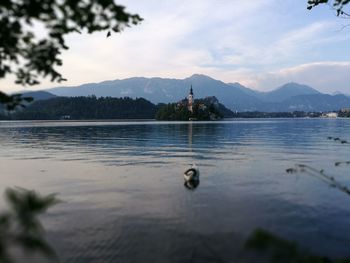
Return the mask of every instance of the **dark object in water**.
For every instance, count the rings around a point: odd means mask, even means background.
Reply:
[[[350,161],[347,161],[343,162],[335,162],[335,166],[340,166],[342,164],[349,165],[350,163]]]
[[[296,173],[298,170],[294,168],[290,168],[286,169],[286,172],[292,174],[292,173]]]
[[[184,172],[184,177],[185,181],[188,181],[199,180],[199,170],[195,164],[190,168],[188,169]]]
[[[192,190],[193,190],[198,187],[199,183],[199,174],[200,174],[199,170],[195,164],[193,164],[191,168],[187,169],[184,173],[184,181],[185,179],[184,185],[187,189]]]
[[[200,180],[194,180],[190,181],[186,181],[184,182],[184,186],[189,190],[193,190],[197,188],[199,186],[200,182]]]

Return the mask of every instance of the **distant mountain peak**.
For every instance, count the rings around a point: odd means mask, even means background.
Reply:
[[[293,90],[297,90],[305,94],[319,94],[320,92],[313,88],[307,85],[294,82],[290,82],[281,86],[274,90],[274,91],[283,90],[289,90],[287,89]]]
[[[199,74],[197,73],[195,74],[194,74],[187,78],[188,79],[205,79],[216,80],[214,79],[209,76],[203,74]]]
[[[291,81],[284,84],[285,85],[304,85],[293,81]]]

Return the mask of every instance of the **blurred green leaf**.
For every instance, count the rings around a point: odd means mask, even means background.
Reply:
[[[30,252],[38,252],[46,256],[53,257],[57,257],[54,251],[46,241],[44,237],[44,230],[38,217],[45,212],[51,207],[61,201],[56,198],[56,194],[52,194],[43,196],[32,190],[28,190],[21,188],[8,188],[5,192],[5,197],[9,207],[9,211],[6,211],[0,214],[0,262],[13,262],[11,255],[11,248],[15,247]]]

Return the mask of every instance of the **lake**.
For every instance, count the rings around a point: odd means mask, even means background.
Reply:
[[[350,165],[342,164],[335,167],[335,162],[350,161],[350,144],[327,139],[328,135],[350,141],[350,119],[244,119],[215,122],[156,122],[152,121],[68,122],[0,122],[0,141],[1,193],[7,187],[18,186],[36,190],[43,194],[56,193],[64,202],[53,207],[42,218],[50,244],[54,247],[63,262],[235,262],[239,259],[254,262],[250,256],[242,252],[245,241],[255,229],[261,228],[283,238],[297,242],[299,246],[317,255],[335,258],[350,257],[350,196],[316,177],[304,172],[289,174],[285,171],[297,164],[305,164],[333,177],[342,184],[350,187]],[[183,173],[194,162],[200,170],[200,183],[193,191],[184,187]],[[5,205],[3,197],[0,201],[1,208]]]

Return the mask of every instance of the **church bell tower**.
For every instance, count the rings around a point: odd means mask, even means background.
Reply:
[[[188,109],[192,114],[193,112],[193,106],[194,100],[193,93],[192,84],[190,90],[188,97]]]

